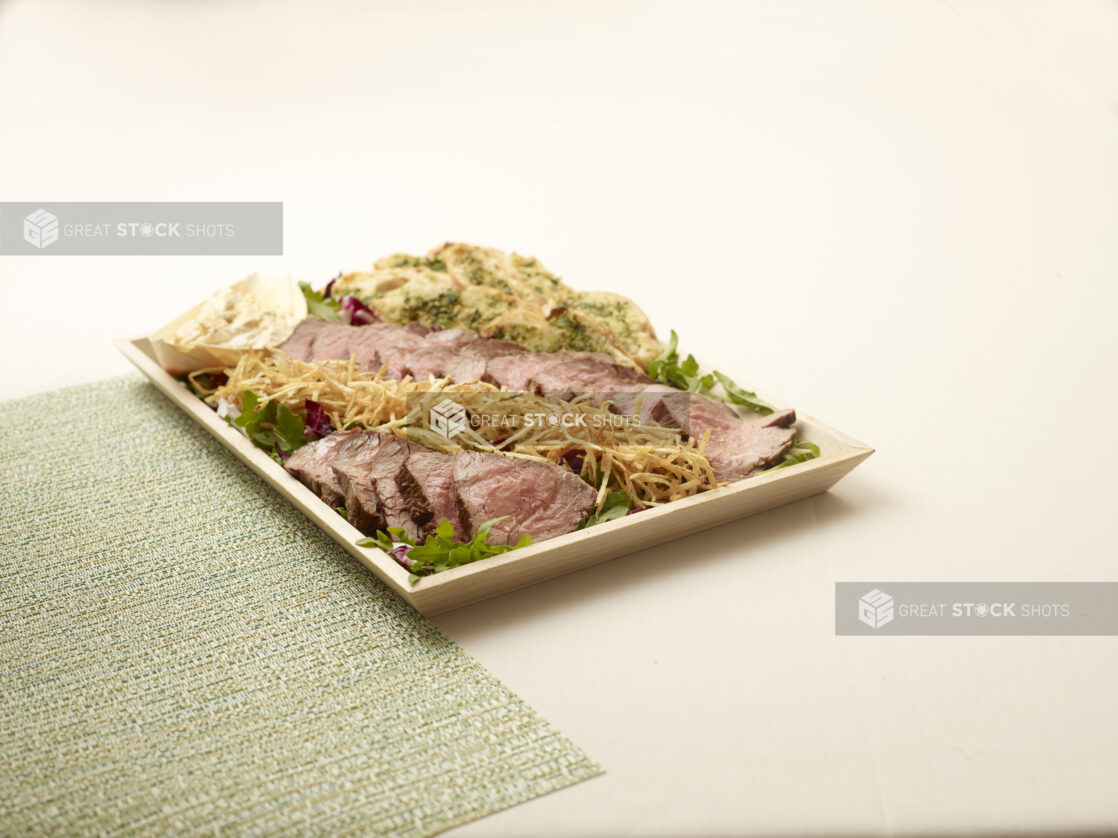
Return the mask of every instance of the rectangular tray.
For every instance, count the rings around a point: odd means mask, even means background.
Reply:
[[[459,567],[409,583],[407,570],[379,549],[357,547],[355,542],[362,534],[225,421],[157,363],[149,339],[116,339],[113,344],[160,390],[419,612],[430,616],[470,604],[701,530],[824,492],[871,454],[873,449],[807,415],[798,414],[798,438],[816,443],[822,451],[819,458],[752,478],[581,531],[577,531],[469,565]]]

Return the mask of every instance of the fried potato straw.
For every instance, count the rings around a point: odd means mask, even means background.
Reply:
[[[352,356],[346,361],[296,361],[283,353],[246,352],[235,367],[223,370],[228,380],[215,388],[206,387],[203,379],[219,370],[203,370],[189,376],[195,392],[213,407],[222,399],[240,406],[243,391],[251,390],[262,400],[276,400],[305,418],[305,402],[309,399],[321,404],[336,429],[358,427],[399,434],[435,450],[451,453],[463,448],[569,465],[598,489],[598,509],[602,509],[608,490],[622,489],[636,509],[655,506],[718,487],[712,467],[704,452],[706,437],[698,443],[682,440],[677,429],[638,424],[636,418],[618,415],[582,396],[570,401],[549,400],[531,393],[511,392],[480,381],[456,385],[444,379],[396,380],[360,370]],[[449,399],[465,409],[464,421],[450,438],[427,425],[432,408]]]

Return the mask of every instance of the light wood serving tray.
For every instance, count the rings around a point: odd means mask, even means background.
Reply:
[[[824,492],[871,454],[873,449],[798,411],[798,438],[819,444],[821,457],[594,527],[553,538],[531,546],[410,582],[408,571],[379,549],[357,547],[354,542],[363,535],[238,431],[229,426],[188,389],[159,366],[151,342],[146,338],[114,340],[114,345],[167,396],[419,612],[429,617],[724,523]]]

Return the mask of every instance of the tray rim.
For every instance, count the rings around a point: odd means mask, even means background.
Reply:
[[[724,518],[741,518],[786,502],[822,492],[874,452],[873,448],[807,414],[797,412],[797,425],[828,437],[840,446],[839,450],[789,468],[766,473],[592,528],[568,533],[527,547],[410,582],[408,570],[377,548],[360,548],[354,543],[364,535],[236,430],[217,417],[215,412],[157,363],[148,334],[112,340],[113,344],[146,378],[335,541],[420,612],[428,617],[586,566],[580,563],[541,576],[536,572],[519,584],[509,584],[516,567],[538,567],[550,553],[575,551],[602,542],[605,536],[615,544],[625,535],[654,529],[671,532],[667,524],[713,504],[728,508],[750,496],[760,499],[768,491],[777,498],[776,491],[765,487],[798,484],[820,486],[812,492],[791,492],[787,498]],[[598,563],[643,548],[639,543],[630,550],[613,551],[586,564]],[[472,596],[454,604],[454,591],[473,589]],[[490,593],[484,591],[485,578],[502,579]],[[697,529],[679,531],[677,538],[716,524],[708,524]],[[781,407],[781,402],[762,395],[769,402]]]

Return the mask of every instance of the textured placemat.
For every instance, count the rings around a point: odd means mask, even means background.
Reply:
[[[0,833],[167,833],[430,834],[600,773],[583,753],[331,541],[140,378],[129,376],[0,404]]]

